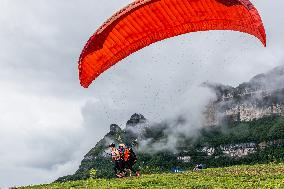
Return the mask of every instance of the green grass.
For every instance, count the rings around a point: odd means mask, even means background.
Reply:
[[[284,189],[284,164],[259,164],[261,165],[245,166],[235,166],[223,168],[212,168],[194,172],[192,171],[176,174],[161,174],[143,175],[139,178],[108,179],[93,179],[60,183],[55,183],[44,185],[22,187],[22,189],[68,189],[83,189],[93,188],[97,189],[102,188],[119,188],[123,189],[132,188],[189,188],[195,189],[232,188],[240,189],[243,188],[261,188],[265,189],[272,188]]]

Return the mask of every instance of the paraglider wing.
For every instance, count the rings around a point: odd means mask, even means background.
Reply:
[[[255,36],[266,46],[266,36],[263,24],[257,10],[249,0],[137,0],[119,11],[103,24],[90,38],[84,48],[79,59],[79,76],[81,85],[87,88],[91,83],[95,79],[103,72],[119,61],[136,51],[158,41],[185,33],[212,30],[232,30],[247,33]]]

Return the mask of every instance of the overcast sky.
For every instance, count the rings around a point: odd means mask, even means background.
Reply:
[[[168,118],[191,106],[190,102],[201,96],[194,90],[203,81],[217,82],[234,86],[248,80],[256,74],[264,72],[284,63],[284,25],[283,0],[253,0],[261,15],[267,32],[267,49],[263,47],[257,39],[251,36],[237,32],[219,31],[204,32],[184,35],[157,43],[127,58],[103,74],[87,90],[81,87],[78,80],[77,61],[83,46],[92,33],[110,16],[122,7],[128,4],[132,0],[0,0],[0,182],[0,188],[11,186],[44,183],[48,183],[61,176],[74,173],[83,157],[108,130],[111,123],[116,123],[123,127],[131,115],[136,112],[141,113],[151,121],[160,121]]]

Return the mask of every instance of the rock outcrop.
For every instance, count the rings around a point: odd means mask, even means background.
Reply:
[[[205,125],[216,125],[223,121],[229,121],[233,122],[238,121],[250,121],[255,119],[259,119],[266,116],[277,115],[284,115],[284,66],[280,66],[265,74],[260,74],[254,77],[248,82],[243,83],[236,87],[227,86],[220,84],[216,84],[206,83],[205,85],[207,86],[215,92],[218,99],[209,103],[205,112],[204,111],[205,121]]]

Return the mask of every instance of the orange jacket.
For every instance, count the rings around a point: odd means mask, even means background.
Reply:
[[[130,157],[130,152],[129,148],[126,148],[124,151],[124,161],[128,161]]]

